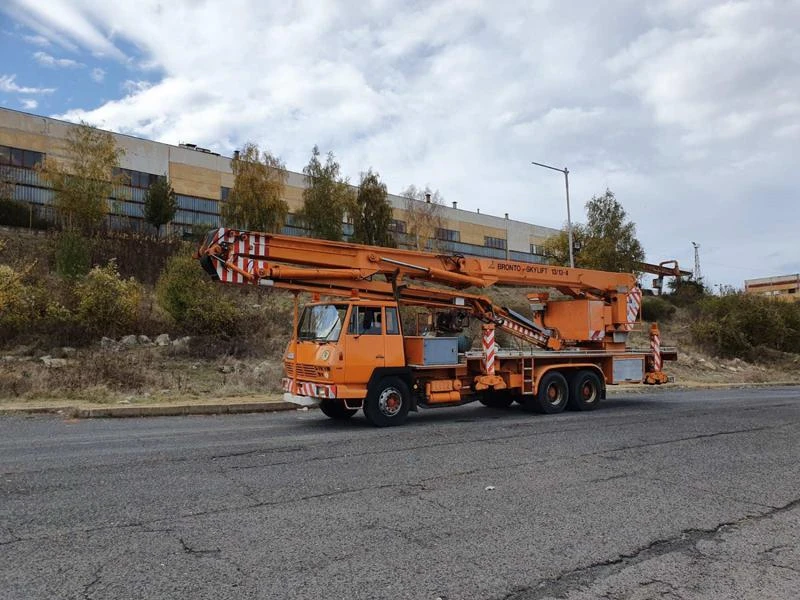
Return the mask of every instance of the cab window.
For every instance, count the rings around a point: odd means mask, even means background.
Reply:
[[[381,307],[375,307],[353,306],[348,331],[352,335],[381,335],[382,331]]]
[[[400,329],[398,320],[397,315],[397,309],[393,307],[385,307],[386,321],[386,333],[389,335],[400,335]]]

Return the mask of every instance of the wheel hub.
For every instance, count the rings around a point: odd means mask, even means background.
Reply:
[[[561,395],[559,387],[554,384],[549,386],[547,390],[547,394],[548,400],[551,404],[556,405],[561,401]]]
[[[383,390],[378,400],[379,411],[389,417],[394,417],[399,413],[402,407],[402,396],[399,390],[390,387]]]

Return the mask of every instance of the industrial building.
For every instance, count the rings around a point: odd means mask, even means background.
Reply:
[[[172,224],[172,233],[196,234],[221,225],[220,207],[225,201],[234,181],[229,158],[189,143],[171,145],[111,132],[118,146],[124,151],[119,164],[131,183],[119,187],[109,202],[109,223],[112,228],[142,230],[147,227],[143,220],[144,196],[149,185],[158,177],[166,175],[177,195],[179,209]],[[67,132],[76,124],[0,107],[0,167],[15,200],[28,204],[37,216],[53,220],[53,191],[33,167],[46,156],[63,157]],[[460,209],[453,203],[441,209],[442,225],[436,232],[437,248],[458,253],[539,263],[544,262],[543,243],[547,238],[557,234],[558,230],[511,219],[508,214],[497,216]],[[289,170],[284,193],[290,211],[284,233],[298,235],[307,233],[293,218],[303,203],[302,196],[306,176]],[[400,247],[409,245],[405,216],[408,199],[391,193],[388,198],[394,213],[393,228]],[[345,223],[345,235],[352,233],[352,227]]]
[[[794,302],[800,300],[800,274],[787,275],[745,280],[745,293],[760,295],[780,300]]]

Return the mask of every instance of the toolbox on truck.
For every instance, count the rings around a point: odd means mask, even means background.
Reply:
[[[404,348],[408,364],[425,366],[434,365],[458,365],[458,337],[433,337],[409,336],[404,339]]]

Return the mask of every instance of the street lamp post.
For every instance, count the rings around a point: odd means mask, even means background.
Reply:
[[[566,199],[567,207],[568,233],[569,257],[570,263],[570,267],[574,269],[573,238],[573,234],[571,222],[569,191],[568,168],[561,169],[548,165],[532,161],[532,164],[563,173],[565,178]]]

